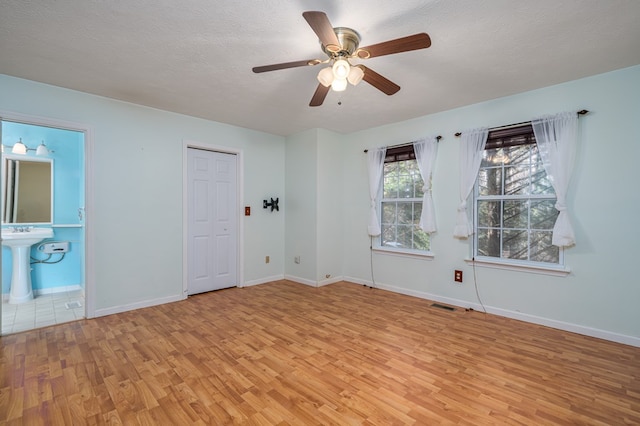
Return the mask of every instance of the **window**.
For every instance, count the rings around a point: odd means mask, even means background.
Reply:
[[[391,248],[406,251],[429,251],[429,236],[418,226],[422,209],[423,189],[424,183],[419,170],[412,144],[388,149],[386,155],[383,173],[382,194],[380,205],[381,223],[381,229],[380,246],[384,248]]]
[[[555,208],[556,196],[545,171],[535,141],[535,137],[531,124],[489,132],[475,188],[475,256],[479,258],[499,259],[514,263],[531,262],[549,265],[562,264],[562,250],[551,244],[552,232],[558,212]]]

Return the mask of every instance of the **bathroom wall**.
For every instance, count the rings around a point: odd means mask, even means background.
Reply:
[[[43,242],[56,241],[70,241],[70,251],[64,255],[53,254],[49,261],[63,260],[54,264],[32,263],[32,287],[35,293],[50,293],[84,287],[84,233],[83,222],[78,213],[78,209],[84,208],[84,134],[80,132],[8,121],[2,121],[2,143],[7,146],[11,146],[20,139],[30,148],[36,148],[43,140],[50,152],[48,158],[53,159],[53,172],[54,196],[53,217],[54,237]],[[10,248],[2,247],[2,292],[5,296],[9,292],[12,272],[12,258]],[[32,247],[31,256],[37,259],[46,259],[48,256],[38,251],[39,244]],[[28,151],[26,157],[35,157],[35,151]]]

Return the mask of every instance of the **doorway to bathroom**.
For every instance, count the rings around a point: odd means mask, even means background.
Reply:
[[[86,136],[84,131],[40,119],[4,115],[0,120],[0,138],[2,142],[2,230],[3,234],[2,255],[2,296],[0,334],[4,335],[86,318],[86,263],[85,166]],[[18,240],[22,237],[36,234],[35,228],[50,228],[54,236],[42,239],[32,238],[27,242],[38,240],[24,250],[26,254],[19,255],[18,250],[8,243],[9,239]],[[48,172],[33,173],[41,164],[49,165]]]

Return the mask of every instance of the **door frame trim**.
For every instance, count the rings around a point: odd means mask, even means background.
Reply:
[[[94,182],[94,134],[93,127],[85,123],[75,122],[52,118],[0,110],[0,116],[4,120],[45,127],[49,127],[84,133],[84,197],[85,201],[84,210],[84,229],[85,233],[84,240],[85,245],[84,254],[84,276],[85,318],[94,318],[96,310],[94,239],[94,229],[92,217],[94,209],[94,198],[93,194]]]
[[[237,272],[238,282],[237,287],[244,287],[244,224],[241,207],[244,203],[244,171],[243,150],[226,146],[208,144],[191,140],[183,140],[183,146],[182,153],[183,159],[182,163],[183,167],[183,243],[182,251],[183,289],[182,299],[188,298],[188,182],[188,169],[187,152],[190,148],[235,155],[237,160],[236,169],[236,205],[238,230],[237,237]]]

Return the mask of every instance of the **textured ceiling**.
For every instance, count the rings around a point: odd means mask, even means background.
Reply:
[[[547,0],[525,1],[503,0],[377,0],[319,1],[303,0],[221,1],[201,0],[1,0],[0,5],[0,73],[280,135],[289,135],[311,128],[324,128],[338,132],[349,132],[416,117],[638,64],[640,64],[640,0]],[[301,15],[304,10],[324,10],[334,26],[348,26],[360,32],[363,46],[426,31],[432,39],[431,48],[370,59],[366,65],[403,87],[397,94],[389,97],[364,82],[339,94],[331,91],[321,107],[307,107],[317,84],[316,75],[320,67],[303,67],[258,74],[251,73],[254,66],[324,57],[316,36]]]

